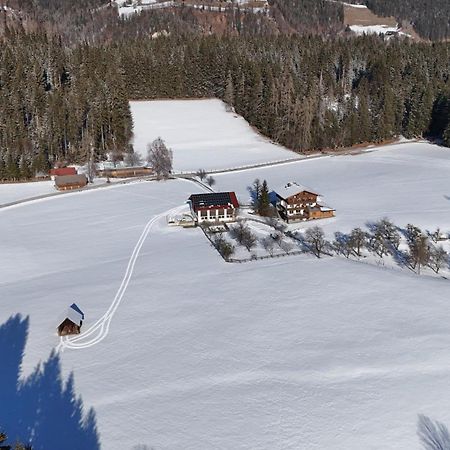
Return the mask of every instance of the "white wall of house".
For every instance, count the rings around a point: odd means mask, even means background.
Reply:
[[[202,211],[197,211],[197,219],[199,223],[206,222],[231,222],[235,220],[234,213],[229,214],[227,209],[220,209],[224,213],[219,216],[219,210],[217,209],[206,210],[206,216],[202,216],[202,215]]]

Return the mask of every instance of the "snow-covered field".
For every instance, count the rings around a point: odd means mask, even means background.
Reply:
[[[55,189],[54,185],[54,181],[36,181],[38,182],[14,183],[10,183],[0,184],[0,207],[16,202],[34,199],[41,196],[54,195],[65,195],[69,192],[60,192]],[[88,189],[99,186],[106,185],[107,179],[105,178],[96,178],[93,183],[89,185]],[[118,180],[114,180],[110,183],[113,184],[119,182]]]
[[[147,153],[147,144],[160,136],[174,152],[174,171],[194,171],[200,168],[208,170],[231,168],[273,161],[290,159],[299,157],[299,155],[271,142],[267,139],[257,134],[242,117],[225,110],[225,105],[219,100],[210,99],[204,100],[142,101],[136,101],[130,103],[134,124],[134,149],[145,157]]]
[[[350,30],[359,35],[364,34],[376,34],[397,33],[404,36],[411,36],[408,34],[403,32],[397,27],[390,27],[386,25],[350,25]]]
[[[0,210],[0,255],[0,325],[16,312],[31,318],[22,376],[27,376],[60,343],[55,332],[59,315],[74,301],[85,311],[84,333],[107,311],[117,292],[139,237],[149,220],[159,215],[141,248],[122,299],[101,342],[83,349],[65,349],[60,355],[65,376],[74,371],[76,393],[82,396],[85,406],[94,407],[103,450],[120,450],[143,444],[155,449],[305,449],[312,450],[419,449],[415,421],[421,412],[450,424],[448,379],[450,375],[449,280],[383,269],[340,258],[319,259],[305,255],[240,264],[226,264],[198,230],[167,227],[164,212],[183,205],[188,196],[202,188],[188,181],[174,180],[165,182],[144,182],[61,196]],[[320,222],[327,232],[347,230],[386,215],[402,226],[409,222],[427,228],[450,229],[449,150],[421,143],[392,146],[363,155],[329,157],[272,167],[217,175],[218,188],[236,190],[243,200],[248,196],[247,188],[256,177],[266,178],[271,186],[294,180],[318,190],[337,211],[337,218]],[[209,151],[203,140],[194,145],[198,130],[175,132],[172,123],[165,134],[180,164]],[[226,165],[226,135],[216,149],[217,157],[208,159]],[[229,165],[238,164],[237,153],[230,151]],[[206,105],[214,111],[218,103],[206,101]]]
[[[429,144],[412,142],[382,147],[360,155],[330,156],[290,163],[279,167],[267,167],[219,175],[215,175],[217,190],[235,190],[242,202],[247,203],[250,197],[248,189],[256,178],[267,180],[270,190],[291,181],[296,181],[321,194],[325,203],[337,210],[335,218],[321,221],[320,225],[328,232],[340,231],[347,232],[354,226],[363,226],[368,221],[372,221],[387,216],[399,225],[404,226],[411,222],[419,227],[432,230],[438,227],[450,231],[450,187],[448,180],[450,169],[450,149]]]
[[[53,181],[39,181],[41,182],[21,183],[14,183],[0,184],[0,205],[6,204],[27,198],[29,198],[47,194],[55,192],[54,183]]]

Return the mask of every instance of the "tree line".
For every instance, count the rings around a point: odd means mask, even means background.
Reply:
[[[450,146],[450,44],[443,43],[431,45],[399,39],[386,40],[376,36],[353,38],[338,37],[326,40],[319,36],[204,36],[192,34],[156,38],[124,39],[105,45],[79,44],[68,48],[58,36],[9,30],[0,47],[0,180],[28,179],[59,161],[74,163],[105,159],[111,153],[118,158],[131,151],[132,122],[127,99],[185,98],[219,97],[263,134],[293,150],[305,152],[336,148],[369,142],[381,142],[399,135],[411,137],[431,136]]]
[[[365,36],[355,39],[338,38],[324,40],[321,36],[234,37],[196,36],[179,38],[175,37],[139,41],[139,45],[118,45],[126,78],[129,95],[132,99],[211,97],[220,98],[242,115],[263,134],[297,151],[309,151],[326,148],[334,148],[369,142],[381,142],[402,134],[407,137],[431,135],[445,139],[446,144],[450,144],[449,113],[450,45],[442,43],[431,46],[398,39],[386,41],[376,36]]]
[[[83,163],[91,159],[104,159],[107,153],[126,152],[132,135],[132,123],[124,77],[118,58],[103,49],[82,44],[72,49],[65,47],[57,37],[51,38],[42,33],[29,34],[22,32],[10,31],[0,47],[0,180],[28,179],[40,172],[47,172],[49,167],[58,162]]]
[[[120,36],[150,36],[155,32],[164,30],[179,33],[190,32],[246,35],[253,34],[271,34],[314,33],[329,37],[344,31],[344,10],[342,3],[325,0],[270,0],[270,18],[260,14],[248,13],[235,4],[234,8],[219,12],[208,12],[207,7],[213,0],[199,0],[199,4],[205,5],[205,10],[195,10],[185,7],[136,14],[124,20],[119,17],[116,3],[105,0],[82,0],[75,2],[68,0],[1,0],[0,4],[21,12],[13,23],[22,25],[31,30],[41,26],[54,32],[62,34],[65,40],[72,43],[84,41],[93,42],[107,42]],[[434,41],[444,40],[450,38],[450,3],[446,0],[354,0],[347,0],[351,3],[363,3],[380,16],[395,16],[400,23],[410,22],[421,37]],[[227,2],[221,2],[225,9]],[[0,21],[0,34],[3,25]],[[0,20],[3,15],[0,8]]]
[[[437,41],[450,38],[450,2],[447,0],[421,0],[420,2],[416,0],[367,0],[366,5],[378,15],[397,17],[400,22],[405,21],[411,22],[419,35],[430,40]]]

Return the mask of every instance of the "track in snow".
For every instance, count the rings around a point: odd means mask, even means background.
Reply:
[[[142,247],[152,227],[156,222],[167,215],[178,211],[184,207],[177,207],[160,214],[148,221],[141,234],[135,246],[131,255],[123,278],[120,286],[110,306],[103,316],[99,319],[81,335],[74,337],[61,337],[57,350],[72,349],[83,349],[91,347],[101,342],[108,334],[111,321],[121,302],[125,294],[134,271],[134,268]]]

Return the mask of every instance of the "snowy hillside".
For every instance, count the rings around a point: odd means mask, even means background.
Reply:
[[[194,171],[200,168],[208,170],[221,169],[295,158],[299,155],[271,142],[265,138],[257,134],[242,117],[225,110],[225,106],[220,100],[176,100],[172,101],[142,101],[130,103],[134,126],[134,149],[145,157],[147,144],[159,136],[172,148],[174,155],[174,171]]]
[[[198,229],[169,228],[164,217],[171,208],[185,208],[186,197],[202,189],[190,181],[174,180],[165,182],[144,182],[61,196],[0,210],[0,253],[0,315],[2,323],[15,313],[31,317],[22,375],[27,376],[60,343],[55,332],[59,316],[74,300],[86,314],[80,349],[67,348],[60,353],[65,377],[73,370],[76,393],[82,396],[85,406],[95,408],[103,450],[120,450],[142,443],[158,450],[263,449],[351,450],[392,448],[406,450],[419,448],[416,432],[417,414],[422,412],[450,424],[448,381],[450,373],[450,311],[447,305],[450,292],[449,280],[383,269],[334,257],[319,259],[306,255],[242,264],[225,264]],[[403,144],[357,156],[330,157],[216,176],[220,188],[235,189],[243,199],[248,195],[246,188],[256,177],[267,178],[271,185],[293,179],[317,189],[337,211],[337,218],[322,222],[327,231],[344,230],[386,215],[403,224],[410,221],[420,226],[449,228],[450,208],[447,176],[450,166],[450,152],[427,144]],[[208,148],[203,140],[195,145],[196,130],[183,147],[181,135],[166,133],[180,161],[188,162],[185,149]],[[104,322],[106,326],[87,337],[86,332],[110,307],[123,279],[127,280],[120,302]],[[220,161],[225,164],[225,143],[219,149]],[[149,223],[147,239],[140,241],[145,225]]]
[[[280,167],[271,168],[267,167],[215,176],[218,190],[234,189],[245,202],[249,197],[248,188],[255,178],[267,179],[270,189],[290,181],[297,181],[321,194],[325,202],[337,210],[336,218],[319,223],[329,232],[338,230],[346,232],[355,226],[363,226],[368,220],[376,220],[383,216],[387,216],[400,225],[404,226],[410,222],[425,229],[432,229],[439,227],[450,230],[450,189],[448,181],[450,170],[450,152],[446,148],[424,143],[404,143],[375,149],[361,155],[329,156],[286,164]]]

